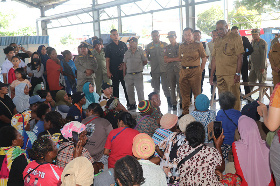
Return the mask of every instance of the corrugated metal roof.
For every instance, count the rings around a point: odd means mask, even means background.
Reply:
[[[34,7],[39,8],[42,6],[46,6],[59,4],[63,3],[67,1],[70,1],[68,0],[16,0],[16,1],[26,4],[26,5]]]
[[[49,36],[10,36],[6,37],[0,37],[0,46],[7,46],[11,43],[22,44],[22,45],[33,44],[49,44]]]

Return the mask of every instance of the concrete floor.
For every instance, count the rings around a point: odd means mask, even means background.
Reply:
[[[175,111],[174,111],[170,108],[168,108],[168,106],[166,98],[164,95],[162,88],[161,87],[160,96],[161,100],[161,104],[160,108],[162,113],[164,114],[169,113],[175,114],[179,117],[182,113],[182,111],[180,108],[178,104],[177,108],[179,108]],[[143,80],[144,78],[144,93],[145,99],[148,99],[148,94],[152,92],[154,90],[151,86],[151,76],[149,75],[150,71],[150,69],[145,68],[143,73],[144,75]],[[208,71],[206,71],[206,76],[204,80],[203,87],[203,94],[207,95],[209,99],[211,99],[211,95],[210,86],[208,75]],[[123,89],[120,83],[120,101],[125,107],[126,105],[126,101]],[[209,109],[217,111],[216,112],[220,109],[219,103],[217,102],[213,104],[213,106]],[[265,96],[262,102],[266,104],[269,104],[269,99]],[[252,99],[257,99],[259,96],[258,92],[252,95]],[[190,107],[190,112],[194,110],[194,98]],[[247,100],[242,100],[241,104],[242,104],[241,108],[245,105],[247,104]],[[138,104],[138,100],[136,91],[135,89],[136,98],[135,96],[136,104]],[[241,87],[241,93],[245,94],[244,93],[244,89],[242,85]],[[266,83],[272,83],[272,81],[266,81]]]

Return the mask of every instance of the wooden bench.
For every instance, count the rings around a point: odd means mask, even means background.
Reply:
[[[258,92],[259,92],[259,100],[260,102],[263,98],[265,94],[269,100],[274,88],[274,86],[273,84],[265,83],[256,83],[244,82],[240,82],[240,84],[241,86],[258,87],[258,88],[249,93],[244,95],[242,94],[241,93],[241,97],[250,101],[254,101],[250,96],[255,93]],[[210,106],[212,106],[214,102],[216,102],[219,100],[216,100],[215,101],[214,96],[216,92],[217,84],[218,83],[214,82],[213,87],[212,95],[210,103]],[[270,94],[267,93],[267,90],[270,90]]]
[[[258,88],[254,90],[249,93],[242,96],[243,99],[246,99],[250,100],[250,96],[255,93],[258,92],[259,92],[259,100],[260,102],[263,98],[265,94],[269,100],[270,99],[270,95],[272,94],[274,87],[274,85],[269,83],[258,83],[244,82],[240,82],[240,85],[252,87],[258,87]],[[270,90],[270,94],[267,93],[267,90]]]

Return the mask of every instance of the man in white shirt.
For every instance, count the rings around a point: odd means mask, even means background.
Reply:
[[[8,82],[8,74],[9,70],[13,67],[13,65],[11,61],[12,57],[15,56],[14,49],[14,48],[9,46],[4,49],[5,56],[6,54],[6,59],[3,63],[1,68],[1,72],[3,76],[3,80],[6,85]],[[24,68],[26,65],[21,59],[21,63],[19,64],[19,68]]]

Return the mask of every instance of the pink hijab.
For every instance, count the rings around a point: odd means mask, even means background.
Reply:
[[[243,115],[239,119],[238,124],[238,128],[240,135],[241,139],[235,143],[239,162],[245,179],[249,186],[251,185],[256,186],[260,186],[269,185],[271,178],[271,173],[269,161],[269,149],[267,146],[265,141],[261,139],[258,127],[255,121],[249,117]]]

